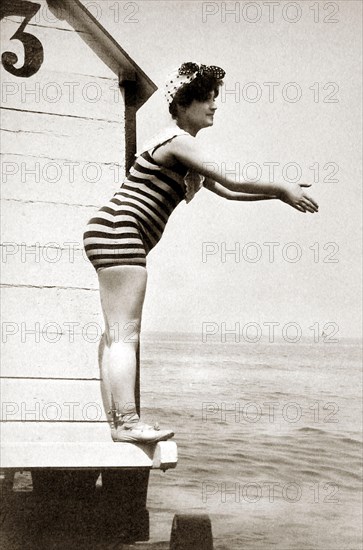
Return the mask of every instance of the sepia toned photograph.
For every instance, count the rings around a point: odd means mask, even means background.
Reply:
[[[362,521],[362,0],[234,1],[174,0],[0,0],[1,52],[1,324],[0,417],[1,548],[13,550],[363,550]]]

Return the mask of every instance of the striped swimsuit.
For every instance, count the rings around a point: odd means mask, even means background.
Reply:
[[[190,187],[187,180],[191,173],[184,165],[178,164],[171,170],[157,163],[153,158],[148,150],[139,155],[126,178],[120,188],[106,204],[89,220],[84,236],[84,247],[89,260],[97,271],[104,268],[122,265],[134,265],[146,267],[146,257],[150,250],[159,242],[169,217],[177,205],[184,199],[188,202],[195,193],[202,185],[203,178],[197,174],[192,173],[197,179],[189,178]],[[180,131],[173,135],[181,135]],[[188,197],[188,187],[191,196]]]

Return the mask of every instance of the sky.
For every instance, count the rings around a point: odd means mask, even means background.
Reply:
[[[248,203],[224,200],[203,188],[189,204],[181,203],[171,216],[162,239],[148,257],[148,285],[143,314],[143,330],[148,331],[214,332],[218,335],[229,330],[241,331],[250,340],[261,331],[266,334],[275,326],[276,335],[293,339],[295,334],[310,337],[325,334],[327,343],[337,338],[361,336],[361,91],[362,4],[358,1],[314,2],[213,2],[140,0],[136,2],[84,2],[119,43],[160,88],[169,72],[185,61],[194,61],[224,68],[226,75],[213,128],[204,129],[198,135],[198,142],[213,153],[217,163],[238,179],[259,177],[263,180],[312,182],[310,194],[320,205],[319,214],[303,214],[279,201]],[[159,89],[138,112],[137,126],[139,146],[170,121],[164,96]]]

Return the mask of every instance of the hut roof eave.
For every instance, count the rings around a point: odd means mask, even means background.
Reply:
[[[132,82],[135,86],[134,104],[137,111],[157,89],[156,85],[132,59],[119,44],[79,0],[47,0],[48,8],[59,18],[67,21],[75,30],[80,31],[80,36],[94,52],[115,74],[119,79],[120,84],[123,85],[127,82]]]

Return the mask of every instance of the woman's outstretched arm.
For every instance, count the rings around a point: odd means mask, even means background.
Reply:
[[[178,161],[206,177],[216,181],[228,190],[240,193],[259,194],[277,197],[299,211],[304,212],[308,211],[312,213],[318,211],[318,205],[306,192],[303,188],[311,186],[308,184],[296,184],[268,182],[263,182],[235,181],[224,174],[221,168],[221,164],[216,163],[216,159],[206,152],[202,150],[194,137],[185,135],[181,135],[173,139],[168,146],[168,152]]]
[[[202,186],[211,191],[220,197],[225,198],[229,200],[240,201],[245,201],[249,202],[254,201],[277,199],[277,195],[259,194],[246,193],[234,191],[231,191],[221,184],[209,178],[206,178]]]

